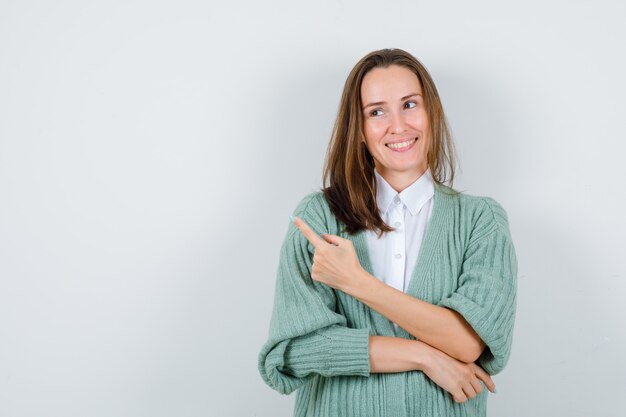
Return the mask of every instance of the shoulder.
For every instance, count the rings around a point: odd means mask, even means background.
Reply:
[[[336,234],[337,220],[332,212],[324,194],[322,190],[317,190],[304,195],[297,204],[293,212],[293,215],[301,218],[318,233],[323,233]]]
[[[318,213],[328,207],[328,205],[324,196],[323,192],[318,190],[309,193],[303,196],[299,202],[298,202],[294,211],[294,215],[302,216],[311,214]]]
[[[464,204],[468,208],[478,217],[483,217],[489,220],[490,223],[499,224],[497,225],[508,227],[508,216],[503,206],[492,197],[467,194],[460,194],[461,204]]]
[[[470,229],[474,238],[488,235],[498,230],[509,234],[509,218],[505,209],[501,203],[490,196],[476,195],[460,192],[455,194],[445,193],[451,189],[445,186],[444,194],[445,198],[452,201],[461,224],[463,224]]]

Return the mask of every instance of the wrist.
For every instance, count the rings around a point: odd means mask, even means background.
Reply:
[[[431,353],[433,348],[423,342],[419,341],[415,341],[414,346],[413,361],[415,362],[417,370],[424,372],[429,368],[431,361],[432,357]]]
[[[364,268],[360,267],[356,272],[352,274],[352,278],[344,290],[344,292],[361,301],[363,301],[366,293],[371,290],[371,286],[376,282],[380,282],[374,277],[365,270]]]

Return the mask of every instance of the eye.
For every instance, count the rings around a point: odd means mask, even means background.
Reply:
[[[373,110],[370,114],[372,116],[380,116],[382,113],[382,109],[377,109]]]
[[[409,101],[405,103],[405,108],[413,108],[417,106],[417,103],[414,101]]]

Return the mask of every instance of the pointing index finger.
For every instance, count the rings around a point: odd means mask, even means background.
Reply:
[[[328,243],[316,234],[317,233],[306,224],[303,220],[296,216],[293,216],[294,220],[294,223],[311,244],[316,248],[321,245]]]

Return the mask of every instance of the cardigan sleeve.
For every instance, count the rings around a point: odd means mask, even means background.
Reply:
[[[486,347],[476,362],[491,375],[499,373],[505,366],[510,356],[516,309],[517,261],[514,246],[509,232],[507,215],[503,208],[494,200],[484,196],[484,209],[475,223],[464,256],[457,289],[448,297],[442,300],[438,304],[456,311],[461,314],[485,343]]]
[[[274,302],[268,338],[262,347],[258,359],[258,368],[262,378],[270,387],[283,394],[288,394],[299,388],[315,373],[328,377],[346,375],[367,377],[370,373],[369,350],[369,328],[358,329],[347,327],[347,319],[336,311],[336,296],[332,288],[311,279],[314,248],[291,221],[281,248],[275,287]],[[313,193],[303,199],[294,212],[318,233],[327,233],[320,199],[324,195]]]

